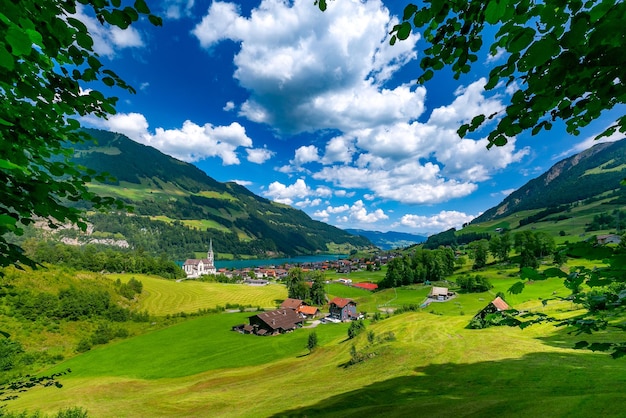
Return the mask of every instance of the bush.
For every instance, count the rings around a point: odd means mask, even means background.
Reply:
[[[361,320],[357,321],[353,321],[350,325],[348,331],[348,338],[351,339],[355,338],[358,335],[365,330],[365,323]]]
[[[478,293],[487,291],[494,287],[486,277],[480,275],[472,276],[468,275],[457,278],[456,282],[463,292],[464,291],[470,293]]]

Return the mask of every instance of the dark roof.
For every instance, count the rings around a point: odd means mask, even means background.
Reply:
[[[281,303],[280,307],[283,308],[291,309],[295,310],[299,308],[303,303],[303,301],[299,299],[287,298]]]
[[[350,303],[352,303],[356,305],[355,301],[349,298],[345,298],[335,297],[330,302],[331,306],[333,304],[340,308],[344,307]]]
[[[278,310],[260,313],[251,317],[257,317],[266,324],[273,330],[280,329],[286,330],[293,329],[299,324],[303,322],[303,320],[295,310],[289,309],[280,309]]]

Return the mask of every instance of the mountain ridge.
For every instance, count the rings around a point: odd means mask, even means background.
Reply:
[[[353,235],[333,226],[312,219],[301,210],[277,203],[256,195],[243,186],[233,182],[221,183],[193,165],[172,158],[151,147],[137,143],[122,134],[92,129],[84,129],[94,139],[74,147],[74,162],[100,172],[105,172],[116,178],[113,182],[89,184],[90,189],[102,195],[113,196],[134,207],[134,217],[118,213],[92,214],[89,219],[99,233],[122,235],[133,248],[141,247],[150,252],[161,253],[165,251],[175,258],[191,258],[195,253],[205,251],[211,239],[218,251],[233,257],[260,257],[309,254],[328,252],[348,252],[354,249],[372,248],[372,244],[365,238]]]

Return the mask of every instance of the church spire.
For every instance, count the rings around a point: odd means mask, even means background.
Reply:
[[[207,259],[211,268],[214,268],[214,255],[212,245],[212,238],[210,241],[210,245],[209,250],[207,254]]]

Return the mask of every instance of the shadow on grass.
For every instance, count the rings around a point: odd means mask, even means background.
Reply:
[[[612,360],[608,355],[535,353],[520,358],[469,364],[438,364],[415,369],[413,375],[393,378],[373,383],[360,389],[331,396],[313,405],[280,412],[275,417],[386,417],[478,417],[489,416],[528,417],[539,416],[556,417],[625,416],[626,393],[622,390],[626,383],[626,360]],[[339,374],[337,382],[327,382],[329,395],[341,387],[341,382],[359,374],[358,367],[368,367],[366,362]]]

